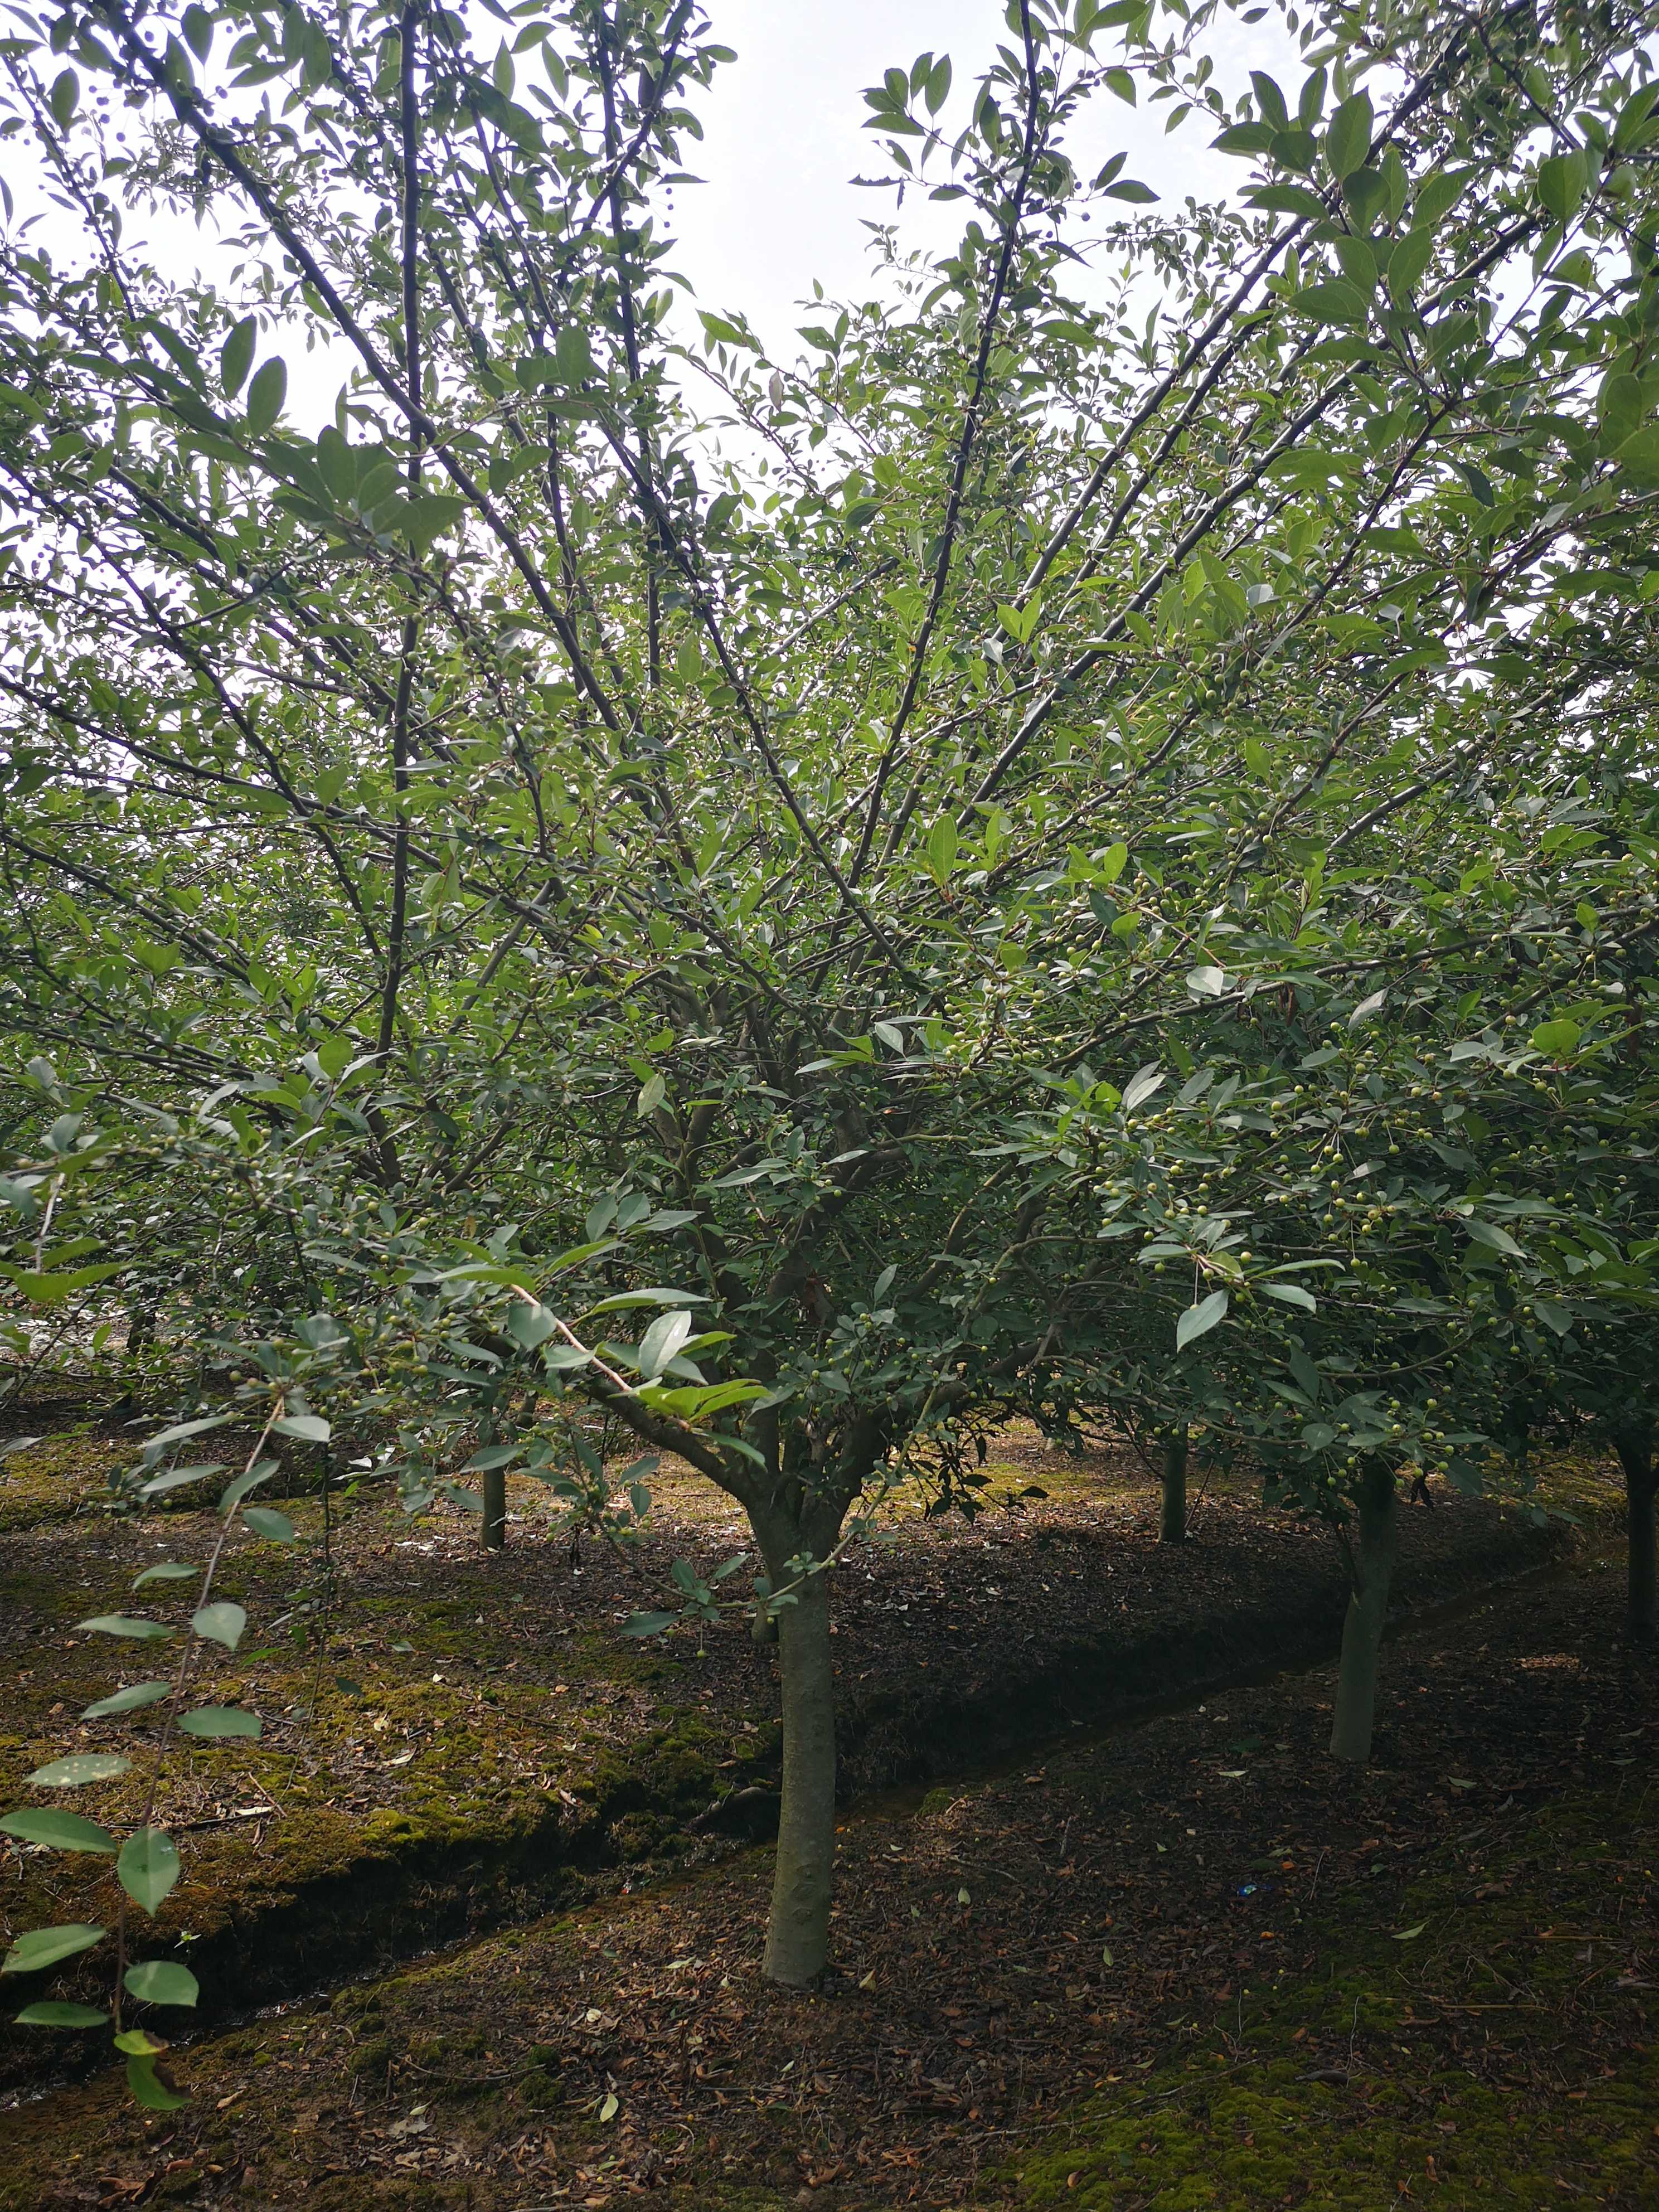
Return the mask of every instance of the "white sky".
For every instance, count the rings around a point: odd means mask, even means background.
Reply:
[[[854,187],[851,177],[886,169],[876,135],[860,127],[869,111],[861,95],[891,64],[907,68],[924,51],[951,56],[955,83],[941,122],[961,127],[975,80],[1007,37],[1001,0],[709,0],[716,39],[737,52],[701,108],[705,140],[688,149],[688,165],[707,181],[676,194],[674,230],[682,242],[671,263],[691,281],[704,307],[744,309],[771,349],[789,353],[788,334],[801,318],[793,307],[817,276],[831,296],[860,292],[867,266],[866,222],[894,219],[894,195]],[[1115,151],[1128,152],[1123,176],[1139,178],[1177,207],[1186,198],[1219,198],[1243,181],[1245,164],[1208,149],[1216,126],[1199,112],[1166,137],[1168,105],[1133,109],[1104,91],[1095,100],[1072,140],[1077,167],[1091,174]],[[1275,73],[1293,106],[1304,72],[1276,16],[1248,28],[1225,15],[1206,40],[1230,104],[1254,66]],[[898,218],[907,238],[943,248],[953,243],[964,216],[962,204],[933,204],[908,192]]]

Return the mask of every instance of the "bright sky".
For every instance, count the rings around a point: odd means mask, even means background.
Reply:
[[[709,0],[715,34],[738,58],[720,71],[702,112],[706,136],[688,162],[707,182],[677,194],[674,228],[683,244],[672,264],[693,282],[702,307],[744,309],[772,349],[791,351],[787,336],[800,319],[793,305],[817,276],[831,295],[860,291],[867,266],[866,222],[893,219],[894,196],[854,187],[851,177],[884,167],[874,135],[860,128],[868,110],[861,96],[889,65],[908,68],[921,52],[951,54],[955,87],[942,121],[961,125],[975,81],[1007,37],[1001,0]],[[1073,143],[1079,167],[1092,173],[1114,152],[1127,150],[1125,176],[1139,178],[1178,207],[1186,198],[1219,198],[1243,181],[1245,164],[1208,150],[1216,126],[1200,113],[1166,137],[1167,106],[1133,109],[1104,92],[1096,98]],[[1255,66],[1273,72],[1293,104],[1304,74],[1276,16],[1249,27],[1224,15],[1206,40],[1230,103]],[[953,243],[963,216],[961,204],[933,204],[908,197],[900,217],[906,236],[943,247]]]

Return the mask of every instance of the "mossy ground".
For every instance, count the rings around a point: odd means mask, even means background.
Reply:
[[[1334,1774],[1321,1752],[1331,1686],[1319,1675],[1218,1699],[1002,1781],[943,1792],[909,1817],[863,1820],[844,1832],[839,1984],[807,1998],[765,1992],[753,1966],[768,1869],[763,1853],[483,1942],[179,2051],[186,2111],[148,2121],[106,2079],[0,2118],[0,2209],[58,2212],[131,2195],[219,2212],[299,2203],[326,2212],[504,2212],[649,2199],[667,2211],[1049,2212],[1234,2212],[1326,2203],[1352,2212],[1529,2212],[1568,2203],[1645,2212],[1659,2197],[1654,1974],[1659,1927],[1659,1803],[1644,1785],[1657,1674],[1625,1663],[1606,1627],[1618,1580],[1606,1570],[1395,1647],[1377,1768],[1360,1778]]]
[[[1321,1972],[1256,1992],[1232,2033],[1223,2024],[1182,2057],[1078,2107],[1041,2147],[975,2200],[1028,2212],[1249,2212],[1275,2205],[1334,2206],[1348,2212],[1427,2203],[1444,2212],[1540,2212],[1564,2203],[1643,2207],[1659,2202],[1659,2063],[1651,1969],[1658,1907],[1659,1811],[1640,1784],[1571,1796],[1482,1863],[1477,1888],[1455,1852],[1401,1893],[1394,1935],[1322,1928]]]
[[[9,1451],[0,1461],[0,1535],[72,1519],[107,1493],[110,1473],[131,1461],[132,1454],[115,1438],[85,1422],[70,1424],[40,1438],[27,1449]]]
[[[286,1501],[305,1540],[299,1555],[238,1538],[218,1589],[247,1605],[251,1626],[235,1657],[211,1653],[192,1701],[245,1704],[263,1716],[260,1741],[180,1746],[169,1755],[159,1812],[184,1850],[186,1875],[143,1939],[146,1952],[183,1944],[207,1985],[247,2004],[575,1898],[596,1869],[693,1864],[714,1848],[709,1808],[747,1791],[762,1826],[778,1760],[773,1665],[740,1626],[641,1646],[617,1632],[676,1550],[709,1564],[742,1542],[731,1503],[672,1467],[657,1482],[663,1534],[634,1563],[538,1534],[541,1492],[514,1483],[509,1550],[489,1558],[459,1517],[411,1527],[372,1500],[331,1529],[331,1585],[324,1584],[320,1504],[313,1498]],[[850,1571],[840,1598],[848,1741],[875,1780],[975,1756],[992,1724],[1013,1743],[1078,1715],[1085,1656],[1056,1662],[1054,1695],[1030,1692],[1044,1646],[1025,1624],[1072,1618],[1089,1634],[1102,1593],[1123,1649],[1094,1689],[1105,1705],[1180,1672],[1195,1609],[1211,1633],[1230,1607],[1293,1614],[1304,1562],[1330,1576],[1323,1540],[1252,1510],[1242,1485],[1212,1487],[1187,1555],[1172,1559],[1148,1541],[1155,1497],[1144,1468],[1121,1453],[1069,1457],[1014,1432],[992,1455],[993,1498],[1039,1486],[1049,1497],[993,1510],[974,1525],[923,1521],[906,1492],[892,1551]],[[190,1610],[189,1583],[130,1591],[134,1571],[161,1559],[201,1559],[213,1538],[212,1518],[191,1506],[126,1520],[106,1512],[107,1471],[126,1455],[119,1438],[64,1430],[6,1462],[5,1480],[38,1513],[0,1533],[0,1656],[11,1662],[0,1743],[0,1802],[28,1802],[21,1778],[64,1751],[122,1749],[136,1756],[128,1778],[76,1794],[76,1808],[117,1825],[136,1818],[148,1784],[147,1719],[76,1720],[81,1707],[120,1683],[167,1672],[173,1650],[73,1632],[89,1613],[143,1610],[179,1620]],[[106,1923],[116,1896],[107,1861],[7,1848],[0,1863],[0,1934],[68,1918]],[[1415,1516],[1414,1533],[1440,1544],[1452,1588],[1506,1564],[1507,1525],[1496,1509]],[[1551,1482],[1580,1510],[1606,1510],[1605,1472],[1564,1465]],[[1135,1673],[1136,1574],[1151,1578],[1148,1656]],[[99,1953],[57,1978],[57,1994],[90,1993],[100,1969]],[[27,2067],[37,2046],[17,2038],[10,2063]],[[952,1703],[979,1696],[951,1735]]]

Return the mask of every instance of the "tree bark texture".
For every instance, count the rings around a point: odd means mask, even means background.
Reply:
[[[801,1583],[793,1602],[780,1608],[777,1617],[782,1692],[783,1753],[781,1816],[772,1900],[763,1968],[767,1979],[787,1987],[805,1987],[821,1973],[827,1961],[835,1842],[836,1753],[834,1692],[828,1577],[819,1573]]]
[[[504,1548],[506,1539],[507,1498],[507,1470],[503,1468],[487,1469],[482,1476],[482,1493],[483,1503],[482,1534],[484,1547],[493,1550]]]
[[[1187,1531],[1187,1480],[1188,1457],[1188,1437],[1185,1425],[1166,1440],[1161,1481],[1162,1492],[1160,1528],[1160,1542],[1176,1544],[1184,1542]]]
[[[1394,1470],[1374,1462],[1363,1470],[1358,1500],[1358,1541],[1355,1559],[1356,1582],[1345,1621],[1330,1749],[1333,1756],[1358,1766],[1369,1760],[1372,1741],[1378,1658],[1398,1549],[1397,1495]]]

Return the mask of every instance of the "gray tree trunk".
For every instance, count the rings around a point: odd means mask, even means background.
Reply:
[[[1649,1644],[1659,1639],[1659,1582],[1656,1578],[1656,1498],[1659,1492],[1659,1470],[1654,1463],[1652,1431],[1644,1430],[1620,1435],[1616,1448],[1626,1478],[1628,1565],[1626,1631],[1631,1641]]]
[[[1166,1441],[1162,1475],[1160,1542],[1176,1544],[1184,1542],[1187,1531],[1187,1482],[1188,1455],[1188,1437],[1185,1425]]]
[[[1330,1751],[1334,1757],[1358,1765],[1369,1760],[1373,1731],[1378,1658],[1398,1549],[1397,1495],[1394,1470],[1375,1461],[1363,1469],[1358,1499],[1358,1541],[1354,1560],[1357,1587],[1352,1591],[1344,1627]]]
[[[807,1986],[822,1972],[827,1961],[835,1844],[836,1750],[833,1672],[827,1575],[808,1577],[777,1616],[782,1691],[783,1755],[781,1819],[763,1972],[769,1980],[787,1987]]]

